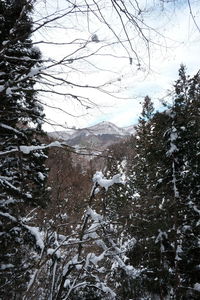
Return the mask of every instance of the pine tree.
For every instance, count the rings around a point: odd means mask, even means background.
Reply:
[[[22,152],[20,146],[34,146],[36,150],[41,143],[38,138],[42,133],[41,126],[44,115],[42,106],[37,101],[34,86],[40,66],[41,55],[39,50],[33,46],[30,38],[32,27],[32,21],[29,15],[33,8],[33,1],[21,0],[4,0],[0,2],[0,71],[0,141],[0,174],[1,240],[1,268],[0,266],[1,296],[5,299],[17,299],[21,296],[31,272],[30,267],[31,259],[28,245],[36,248],[36,241],[34,236],[29,231],[25,224],[25,215],[32,208],[37,205],[44,206],[47,199],[47,193],[45,185],[47,174],[47,170],[44,164],[46,156],[43,150],[27,151]]]
[[[200,179],[199,174],[200,162],[199,158],[200,118],[200,80],[199,73],[192,78],[186,76],[185,67],[181,66],[179,73],[179,78],[175,85],[175,89],[174,102],[171,113],[172,117],[172,129],[170,135],[170,150],[168,153],[172,160],[174,194],[176,199],[176,210],[175,221],[176,235],[175,252],[176,279],[175,294],[178,299],[198,299],[199,293],[195,289],[195,285],[200,281],[199,263],[200,249],[198,241],[200,233],[199,226],[199,217],[200,213],[199,206],[199,195],[200,191],[199,186]]]
[[[162,259],[160,251],[160,245],[155,243],[158,232],[162,227],[161,213],[158,198],[158,185],[161,180],[162,144],[162,126],[166,120],[158,113],[154,114],[153,105],[150,98],[147,95],[144,100],[142,113],[136,130],[136,154],[132,163],[133,185],[135,190],[134,211],[133,221],[135,229],[135,236],[137,240],[136,246],[130,254],[130,258],[133,265],[143,269],[142,276],[135,281],[136,290],[135,291],[137,297],[144,297],[156,294],[162,298],[162,296],[165,292],[165,286],[159,281],[162,281],[163,271],[161,264]]]
[[[139,202],[142,208],[137,214],[140,219],[138,235],[139,240],[132,254],[133,258],[138,257],[138,263],[145,267],[140,287],[142,286],[145,294],[152,296],[158,294],[161,300],[170,295],[174,299],[198,299],[198,293],[199,271],[198,267],[199,247],[199,209],[198,205],[199,193],[199,140],[200,134],[199,117],[199,74],[190,79],[185,73],[185,69],[182,65],[179,71],[179,78],[175,84],[175,91],[171,107],[163,112],[156,113],[148,123],[143,122],[142,127],[140,120],[136,148],[137,153],[135,167],[135,186],[140,195]]]
[[[119,220],[123,223],[121,224],[126,223],[127,218],[130,211],[131,210],[127,211],[127,207],[129,202],[127,195],[127,186],[119,185],[121,186],[114,186],[109,189],[106,193],[105,197],[106,203],[104,203],[106,216],[113,220]],[[109,150],[107,163],[106,168],[107,172],[107,176],[113,176],[120,173],[125,175],[126,171],[127,158],[129,146],[128,141],[123,141],[119,143],[112,145]]]

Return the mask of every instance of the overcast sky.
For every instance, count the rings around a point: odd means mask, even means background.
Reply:
[[[56,106],[78,117],[73,117],[56,109],[45,108],[46,116],[54,122],[69,127],[84,127],[92,125],[102,121],[110,121],[119,126],[127,126],[136,123],[141,109],[140,103],[143,97],[148,94],[154,100],[156,109],[161,106],[159,99],[166,95],[168,89],[171,89],[174,82],[177,78],[178,70],[181,63],[187,66],[188,74],[193,75],[199,70],[200,36],[200,5],[199,1],[191,1],[192,7],[192,11],[196,24],[194,23],[186,0],[181,0],[178,4],[175,9],[174,4],[168,4],[163,10],[159,7],[151,11],[149,10],[146,16],[148,24],[160,33],[147,31],[149,39],[153,41],[150,44],[150,60],[148,54],[149,54],[144,42],[138,38],[134,40],[135,50],[141,59],[141,64],[139,67],[134,57],[131,65],[127,54],[119,45],[107,47],[104,47],[98,54],[86,60],[82,60],[75,65],[68,72],[63,68],[59,75],[68,80],[81,84],[97,85],[106,81],[111,83],[106,88],[112,95],[92,89],[75,89],[69,88],[74,92],[90,98],[98,107],[90,109],[91,105],[84,109],[73,99],[48,93],[39,97],[50,106]],[[56,42],[68,42],[75,39],[82,39],[89,40],[95,33],[100,42],[89,44],[88,49],[84,53],[89,53],[111,41],[112,37],[108,30],[101,24],[93,20],[89,24],[85,15],[79,18],[73,16],[66,19],[62,19],[56,24],[57,28],[49,28],[43,29],[34,36],[35,40],[46,40]],[[38,44],[45,58],[53,57],[54,59],[58,59],[71,53],[76,49],[77,45],[68,45],[60,46],[56,45]],[[43,0],[36,8],[36,19],[41,15],[47,14],[54,11],[58,11],[65,6],[65,0],[55,1],[49,0],[52,5],[45,8]],[[118,25],[118,21],[112,11],[108,9],[105,16],[120,35],[120,25]],[[49,131],[58,130],[63,130],[60,127],[45,125],[45,129]],[[60,85],[59,90],[64,93],[68,90]],[[142,0],[141,3],[146,2]]]

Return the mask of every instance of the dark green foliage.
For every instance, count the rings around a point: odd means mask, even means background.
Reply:
[[[32,10],[32,1],[22,0],[5,0],[0,2],[0,104],[0,198],[1,220],[1,262],[0,277],[2,290],[1,295],[4,299],[16,299],[20,298],[28,280],[31,270],[29,270],[32,258],[30,256],[30,250],[27,245],[34,247],[35,243],[35,239],[27,230],[24,226],[24,220],[25,214],[29,212],[30,208],[37,205],[44,206],[48,197],[45,185],[47,177],[47,170],[44,164],[46,156],[43,150],[36,150],[26,154],[20,151],[20,146],[37,146],[41,144],[38,137],[42,135],[41,125],[44,116],[42,107],[37,101],[34,85],[38,77],[37,73],[40,66],[40,51],[32,46],[32,42],[30,38],[32,26],[32,22],[29,16]]]
[[[123,161],[126,162],[124,170],[127,176],[127,186],[110,187],[103,198],[105,205],[105,216],[116,225],[116,239],[135,238],[137,243],[126,252],[127,261],[137,269],[141,270],[140,276],[131,279],[119,269],[112,277],[115,278],[117,295],[119,299],[171,299],[182,300],[199,298],[198,284],[200,280],[199,264],[200,250],[199,244],[200,226],[199,218],[200,214],[199,200],[200,186],[200,75],[198,74],[192,78],[186,76],[184,66],[180,67],[178,79],[174,87],[174,93],[171,105],[162,112],[154,112],[151,100],[147,95],[144,100],[142,113],[137,126],[133,143],[132,139],[111,148],[110,154],[113,159],[109,160],[107,165],[108,175],[112,176],[122,170]]]
[[[111,186],[105,194],[103,201],[106,215],[109,219],[113,221],[119,226],[118,230],[121,228],[125,236],[131,234],[132,228],[132,223],[131,218],[133,201],[132,200],[132,183],[130,177],[125,178],[126,184],[124,185],[117,185]],[[134,150],[133,149],[135,142],[134,136],[130,140],[124,141],[116,145],[111,146],[109,150],[109,156],[107,163],[107,177],[117,175],[115,174],[123,173],[125,174],[128,167],[127,163],[128,164],[134,154]]]
[[[191,296],[191,299],[198,299],[198,296],[190,290],[196,283],[200,282],[199,260],[200,254],[200,247],[199,243],[200,233],[200,225],[199,220],[200,212],[199,208],[200,182],[200,158],[199,154],[200,146],[199,142],[200,138],[200,78],[199,73],[192,78],[186,77],[183,65],[180,70],[180,78],[176,85],[177,87],[177,97],[175,98],[174,113],[175,117],[174,122],[178,132],[177,145],[178,150],[175,155],[177,183],[177,188],[179,193],[177,213],[177,224],[179,236],[179,241],[182,251],[179,255],[180,258],[177,264],[178,269],[181,275],[180,277],[181,285],[180,290],[184,300]]]
[[[134,161],[135,187],[139,194],[138,203],[141,210],[137,210],[138,224],[138,230],[136,234],[138,242],[134,250],[130,254],[130,258],[133,264],[138,267],[144,266],[143,279],[140,286],[145,288],[147,293],[159,295],[160,299],[170,294],[175,299],[197,299],[198,292],[193,289],[196,283],[200,281],[198,268],[200,251],[199,246],[199,206],[200,180],[199,173],[200,163],[199,154],[200,126],[200,81],[199,74],[190,79],[185,73],[185,69],[182,65],[179,72],[179,78],[176,83],[173,102],[170,108],[161,113],[157,113],[153,116],[149,113],[150,120],[145,113],[145,101],[142,116],[137,127],[136,144],[137,154]]]

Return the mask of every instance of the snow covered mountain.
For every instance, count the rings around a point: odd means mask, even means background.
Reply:
[[[64,141],[68,144],[72,146],[93,147],[99,147],[103,148],[111,144],[116,143],[121,139],[129,136],[134,133],[134,125],[123,128],[121,128],[110,122],[103,121],[95,125],[86,128],[78,129],[72,129],[64,131],[57,131],[49,133],[49,137],[50,136],[56,139]]]
[[[121,128],[110,122],[103,121],[95,125],[88,128],[88,131],[93,134],[96,135],[108,134],[123,135],[127,135],[127,131],[122,128]]]
[[[69,133],[67,129],[66,131],[59,131],[49,132],[48,135],[54,139],[59,140],[67,141],[69,138],[70,140],[70,138],[72,134],[70,130]]]
[[[135,125],[131,125],[123,128],[127,133],[128,131],[129,135],[134,135],[135,133]]]

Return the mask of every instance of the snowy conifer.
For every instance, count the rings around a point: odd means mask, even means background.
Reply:
[[[41,126],[44,115],[41,105],[37,102],[36,95],[34,88],[40,63],[40,52],[37,48],[33,47],[30,37],[32,28],[32,21],[30,17],[33,1],[21,0],[2,0],[0,4],[0,100],[0,180],[1,234],[1,267],[0,265],[1,296],[5,299],[19,299],[26,286],[26,282],[29,278],[31,258],[29,250],[25,245],[35,245],[35,238],[25,225],[24,215],[29,212],[32,206],[45,205],[47,194],[45,187],[45,183],[47,176],[47,171],[44,163],[46,156],[42,150],[37,150],[25,153],[21,151],[21,146],[40,145],[38,138],[42,133]]]
[[[143,295],[159,295],[162,300],[170,296],[176,299],[198,299],[197,285],[199,281],[198,259],[199,255],[199,208],[198,204],[199,192],[199,168],[200,164],[199,157],[200,117],[199,110],[199,74],[190,79],[185,73],[185,69],[182,65],[179,71],[179,78],[175,84],[175,90],[171,107],[162,112],[157,112],[147,124],[139,125],[136,149],[137,153],[135,167],[135,185],[140,195],[141,212],[138,212],[139,224],[140,229],[136,237],[140,240],[133,252],[133,258],[137,257],[138,264],[142,264],[146,270],[141,278],[141,285],[144,289]],[[140,127],[147,129],[143,126],[149,126],[149,131],[141,131]]]

